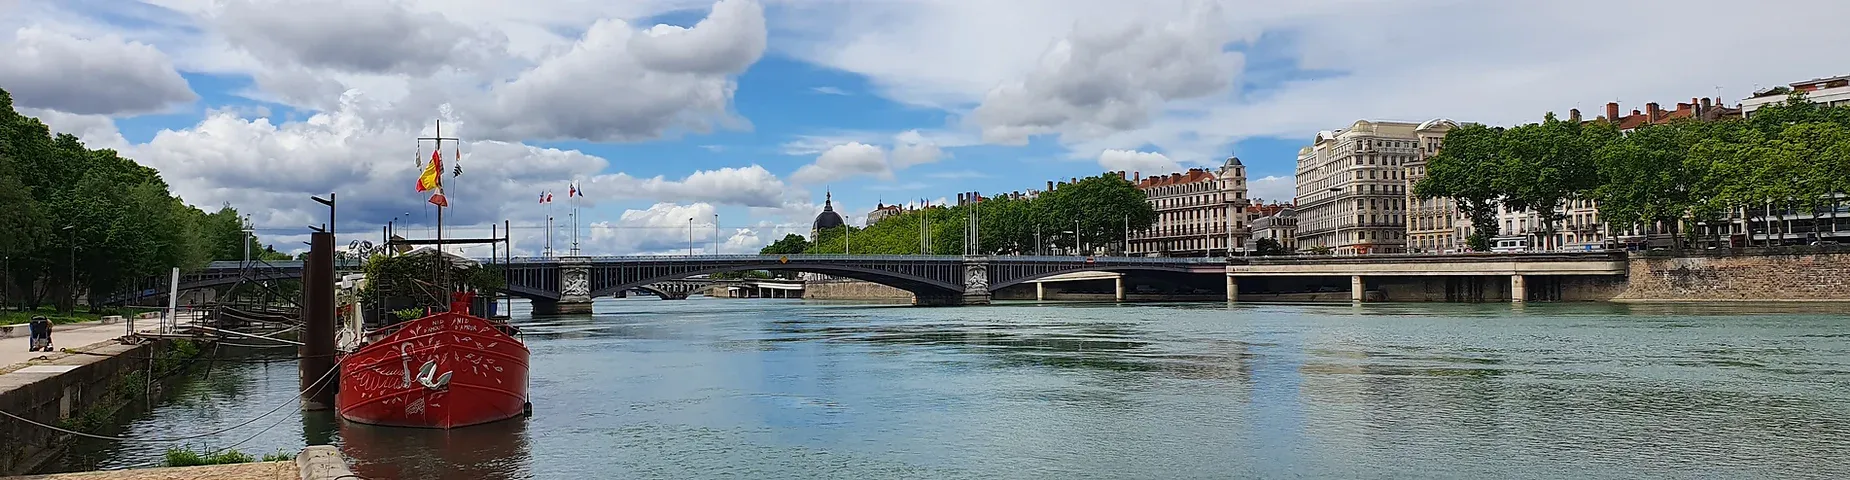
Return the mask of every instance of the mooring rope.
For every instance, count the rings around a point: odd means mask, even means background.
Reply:
[[[201,434],[178,437],[152,439],[105,436],[71,430],[34,421],[4,410],[0,410],[0,414],[30,424],[55,431],[95,439],[129,442],[162,443],[171,443],[217,435],[249,425],[270,415],[300,400],[302,396],[318,388],[338,370],[339,362],[336,362],[335,368],[331,369],[307,388],[299,392],[295,397],[264,414],[233,426],[218,430]]]

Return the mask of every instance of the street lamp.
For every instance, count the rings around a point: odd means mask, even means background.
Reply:
[[[715,248],[713,254],[718,256],[720,253],[720,232],[719,213],[714,213],[715,225],[715,239],[714,237]]]
[[[694,237],[693,222],[694,218],[691,216],[688,220],[689,242],[689,252],[688,254],[690,257],[694,255]]]
[[[67,225],[61,229],[70,233],[69,255],[67,289],[67,300],[71,302],[74,311],[74,304],[76,288],[75,267],[75,258],[74,254],[76,246],[75,241],[75,225]]]

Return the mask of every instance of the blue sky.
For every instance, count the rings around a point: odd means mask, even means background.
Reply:
[[[579,237],[587,253],[685,253],[691,216],[696,250],[747,251],[807,227],[827,191],[853,220],[876,204],[1040,188],[1048,181],[1120,169],[1152,174],[1217,165],[1231,152],[1244,160],[1256,197],[1289,201],[1296,152],[1319,130],[1342,128],[1357,119],[1421,121],[1441,117],[1508,125],[1577,106],[1590,114],[1613,99],[1630,108],[1718,94],[1732,104],[1754,87],[1831,75],[1843,61],[1752,50],[1753,40],[1818,44],[1850,39],[1835,27],[1762,29],[1748,19],[1812,22],[1829,14],[1795,19],[1716,0],[1613,5],[1580,0],[1521,5],[1435,0],[1372,3],[1338,2],[1023,0],[1017,2],[785,0],[669,0],[478,2],[328,0],[83,2],[31,0],[0,4],[0,77],[21,110],[98,146],[114,147],[161,171],[184,199],[207,207],[228,203],[250,214],[268,240],[290,249],[320,213],[305,196],[338,191],[345,231],[374,231],[386,221],[431,224],[424,196],[412,191],[417,143],[438,119],[464,138],[463,176],[449,179],[452,235],[486,233],[488,223],[511,222],[521,254],[544,248],[546,214],[564,217],[565,187],[575,180],[586,187]],[[1734,38],[1673,39],[1601,25],[1702,20],[1719,14],[1741,20]],[[1634,68],[1675,58],[1730,58],[1664,69]],[[1597,81],[1597,72],[1627,71],[1624,81]],[[560,202],[548,208],[536,202],[543,190]]]

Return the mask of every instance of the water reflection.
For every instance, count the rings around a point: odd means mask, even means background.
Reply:
[[[342,452],[355,461],[352,470],[365,478],[387,479],[487,479],[532,478],[532,456],[530,451],[527,419],[518,418],[451,430],[383,427],[341,421],[339,428]]]

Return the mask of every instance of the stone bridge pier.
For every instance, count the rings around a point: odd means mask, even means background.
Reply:
[[[554,301],[536,299],[532,301],[533,313],[537,315],[588,314],[592,312],[592,301],[590,285],[591,264],[588,258],[580,257],[560,257],[560,263],[557,269],[559,290],[559,299]]]

